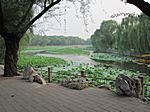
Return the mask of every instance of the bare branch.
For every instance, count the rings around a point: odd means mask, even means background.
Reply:
[[[46,7],[36,16],[28,23],[24,29],[24,31],[19,33],[24,34],[30,27],[30,25],[31,27],[33,23],[41,17],[51,8],[60,2],[62,0],[55,0],[57,1],[53,2]],[[53,1],[54,0],[52,0],[52,1]],[[21,37],[21,36],[20,35],[20,37]]]
[[[46,8],[47,0],[45,0],[44,3],[44,8]]]

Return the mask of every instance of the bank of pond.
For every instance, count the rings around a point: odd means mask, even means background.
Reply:
[[[45,80],[48,80],[48,67],[51,67],[52,69],[52,81],[55,83],[59,83],[63,80],[67,78],[69,79],[73,79],[80,78],[81,76],[81,71],[83,71],[83,69],[86,73],[86,79],[89,83],[89,86],[92,87],[97,87],[101,85],[108,85],[112,87],[110,88],[114,88],[115,86],[115,81],[116,77],[120,74],[123,74],[131,77],[140,76],[144,76],[144,84],[146,84],[145,89],[146,90],[145,94],[146,96],[150,96],[150,75],[149,77],[150,71],[149,73],[150,69],[146,66],[144,65],[140,65],[136,63],[136,59],[134,58],[126,57],[122,56],[110,55],[101,54],[103,55],[96,54],[93,56],[91,56],[91,59],[98,61],[96,65],[84,64],[79,64],[79,66],[74,65],[72,61],[66,62],[65,60],[58,58],[51,57],[37,56],[21,56],[21,57],[18,63],[18,68],[21,69],[25,68],[28,65],[30,65],[37,69],[41,76],[44,77]]]

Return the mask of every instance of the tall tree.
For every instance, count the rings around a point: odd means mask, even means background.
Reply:
[[[18,54],[17,54],[19,47],[19,43],[21,39],[25,33],[38,18],[39,18],[47,11],[52,7],[61,1],[62,0],[55,0],[57,1],[51,0],[15,0],[11,1],[7,0],[0,0],[0,34],[4,39],[6,48],[5,57],[5,63],[4,76],[12,76],[17,75],[17,66],[16,66],[18,58]],[[44,4],[44,7],[42,11],[36,16],[32,19],[31,20],[32,9],[34,4],[39,4],[42,3]]]
[[[55,6],[64,0],[10,0],[0,0],[0,34],[4,40],[5,42],[6,49],[5,56],[5,63],[4,76],[12,76],[17,75],[17,66],[18,54],[17,54],[19,47],[19,43],[21,39],[27,30],[41,17],[47,12],[51,9],[53,9],[55,11],[54,5]],[[79,2],[81,6],[82,12],[84,14],[89,11],[84,10],[84,7],[86,10],[88,6],[89,8],[90,0],[69,0],[67,1],[71,1],[74,3]],[[33,17],[33,13],[36,6],[37,8],[38,6],[38,10],[41,9],[37,15]],[[39,8],[40,5],[41,8]],[[31,18],[32,17],[34,18]]]
[[[105,51],[110,48],[110,49],[114,47],[113,46],[115,41],[115,33],[116,35],[118,25],[116,21],[110,20],[106,20],[108,21],[103,21],[101,24],[100,29],[95,31],[95,32],[91,37],[93,46],[95,47],[97,51],[107,52]]]

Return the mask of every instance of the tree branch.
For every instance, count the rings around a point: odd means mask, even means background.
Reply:
[[[46,6],[47,0],[45,0],[44,3],[44,8],[46,8]]]
[[[33,24],[33,23],[41,17],[51,8],[60,2],[62,0],[55,0],[57,1],[53,2],[42,10],[42,11],[29,22],[24,29],[24,31],[20,32],[18,32],[20,35],[25,33]],[[54,0],[52,0],[52,1],[53,1]],[[21,36],[20,37],[21,39]]]
[[[51,8],[60,2],[62,0],[58,0],[54,2],[53,2],[48,6],[45,8],[44,9],[44,10],[40,12],[37,16],[32,19],[27,26],[29,27],[37,20],[42,16]]]
[[[148,16],[150,16],[150,4],[149,3],[144,1],[145,0],[127,0],[127,4],[128,3],[132,4],[139,8],[142,12]]]

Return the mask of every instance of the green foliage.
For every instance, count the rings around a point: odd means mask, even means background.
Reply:
[[[108,50],[106,49],[113,48],[114,44],[115,36],[115,34],[117,30],[117,26],[118,26],[117,22],[112,20],[107,20],[109,21],[103,21],[99,30],[98,28],[91,37],[92,43],[92,44],[96,49],[96,51],[106,52]]]
[[[26,48],[23,52],[27,52],[25,53],[30,52],[34,52],[45,51],[49,53],[56,54],[72,54],[83,55],[87,55],[90,53],[88,52],[90,51],[86,50],[86,46],[45,46],[43,47],[30,47]]]
[[[148,30],[150,27],[150,21],[149,17],[146,16],[142,14],[143,15],[137,16],[133,16],[131,15],[123,19],[123,20],[120,26],[119,25],[117,40],[117,46],[119,47],[117,47],[120,52],[130,52],[141,53],[145,53],[149,52],[150,46],[150,30]]]
[[[11,0],[13,1],[6,0],[2,0],[1,2],[2,4],[3,18],[3,22],[5,26],[5,27],[9,32],[9,33],[13,32],[14,33],[16,32],[25,30],[26,26],[29,22],[30,20],[33,16],[33,12],[32,7],[36,2],[36,0]]]
[[[95,47],[96,51],[106,52],[111,51],[113,52],[116,51],[122,54],[126,54],[133,53],[137,54],[148,53],[150,52],[150,29],[150,18],[143,14],[142,14],[138,16],[130,15],[127,17],[123,18],[121,24],[118,24],[113,21],[106,21],[102,22],[101,28],[95,31],[94,35],[91,36],[92,44]]]
[[[63,64],[66,62],[64,60],[59,58],[49,57],[35,56],[21,55],[20,55],[17,65],[18,68],[20,69],[24,69],[24,68],[28,66],[26,65],[30,65],[35,68],[41,67],[50,66],[58,64]]]
[[[63,36],[46,36],[34,35],[30,35],[31,41],[30,46],[40,46],[55,45],[87,45],[91,44],[91,43],[90,39],[84,40],[78,37],[68,36],[67,37]]]
[[[114,83],[116,83],[114,81],[119,74],[124,74],[128,76],[132,76],[131,77],[140,75],[140,73],[138,72],[132,72],[128,70],[124,70],[116,68],[112,68],[112,67],[107,68],[102,66],[98,66],[98,65],[94,67],[92,67],[88,65],[72,66],[74,65],[61,65],[59,66],[54,66],[52,69],[53,73],[52,78],[53,82],[59,83],[63,80],[67,78],[75,79],[81,77],[81,70],[84,68],[86,70],[87,78],[86,78],[89,83],[90,86],[93,87],[101,85],[112,85],[110,86],[114,87]],[[41,74],[47,81],[48,77],[47,68],[42,68],[41,70],[40,68]]]
[[[95,53],[97,54],[93,54],[91,57],[91,59],[99,61],[103,61],[114,62],[135,62],[136,60],[130,57],[124,56],[119,55],[115,54],[101,53]]]
[[[20,45],[20,49],[18,50],[23,50],[24,49],[29,45],[31,40],[30,37],[31,34],[30,33],[26,33],[24,36],[24,38],[22,38],[19,44],[20,44],[19,47]]]

